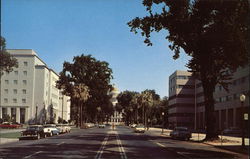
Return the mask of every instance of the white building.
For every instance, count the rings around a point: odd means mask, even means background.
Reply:
[[[123,123],[122,116],[122,111],[120,114],[118,111],[114,111],[114,113],[111,117],[110,122],[116,124],[114,125],[119,125]],[[117,97],[118,96],[120,92],[119,91],[116,87],[113,86],[113,89],[110,94],[112,95],[111,101],[113,106],[115,107],[118,102]]]
[[[62,113],[62,103],[59,98],[59,89],[56,88],[56,82],[59,78],[58,74],[51,69],[47,67],[46,63],[41,60],[38,56],[35,51],[28,49],[17,49],[13,50],[6,50],[17,59],[18,63],[18,68],[14,68],[12,72],[8,74],[6,73],[2,76],[1,81],[1,85],[0,114],[0,118],[4,118],[4,116],[8,115],[14,120],[21,123],[44,123],[46,118],[47,122],[52,120],[53,117],[55,122],[57,122],[58,118]],[[63,102],[64,104],[65,110],[70,110],[65,107],[69,107],[67,100]]]

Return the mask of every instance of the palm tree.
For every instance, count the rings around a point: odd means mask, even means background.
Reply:
[[[92,96],[89,93],[89,87],[84,84],[78,84],[80,85],[75,85],[73,89],[73,96],[76,100],[77,98],[78,108],[78,126],[82,127],[83,117],[83,109],[84,103]]]

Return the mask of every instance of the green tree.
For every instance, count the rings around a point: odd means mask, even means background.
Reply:
[[[17,59],[15,58],[7,52],[6,47],[6,43],[4,38],[2,37],[0,37],[0,49],[1,47],[0,52],[0,78],[2,74],[3,75],[4,72],[10,73],[9,72],[13,71],[14,66],[15,67],[18,67]]]
[[[132,116],[132,112],[131,110],[133,109],[131,103],[132,100],[134,95],[136,94],[136,92],[128,91],[124,91],[122,92],[117,96],[118,104],[118,105],[122,107],[123,113],[123,117],[125,121],[126,124],[129,125],[127,124],[131,123]]]
[[[112,89],[112,85],[110,85],[110,81],[113,77],[112,76],[112,71],[107,62],[103,61],[96,60],[95,58],[90,55],[81,55],[73,57],[73,63],[64,62],[62,72],[60,72],[59,80],[57,82],[57,86],[59,89],[63,88],[63,93],[71,97],[72,107],[72,117],[76,116],[75,112],[76,113],[80,111],[84,112],[85,116],[85,120],[89,120],[94,121],[97,112],[95,111],[98,106],[104,107],[104,103],[109,103],[109,97],[107,96],[108,92]],[[82,84],[88,87],[88,93],[91,97],[86,102],[81,109],[83,110],[77,110],[81,107],[79,101],[76,97],[74,92],[75,86],[79,85]],[[106,108],[102,108],[103,111]]]
[[[128,23],[129,27],[131,27],[131,31],[137,33],[138,29],[142,30],[140,35],[145,36],[145,42],[148,46],[152,45],[150,38],[152,32],[158,32],[162,30],[168,30],[166,38],[171,43],[170,48],[175,53],[173,57],[175,59],[179,57],[180,49],[184,49],[185,53],[191,57],[191,59],[186,66],[194,73],[197,78],[201,80],[204,92],[205,106],[206,136],[205,140],[217,139],[218,135],[215,129],[214,103],[213,94],[216,84],[220,84],[227,90],[228,85],[233,73],[238,67],[246,65],[249,59],[247,52],[247,35],[249,28],[247,19],[249,11],[249,1],[245,0],[230,1],[226,0],[214,1],[216,0],[196,0],[192,1],[186,0],[143,0],[143,4],[147,9],[148,15],[142,18],[137,17]]]

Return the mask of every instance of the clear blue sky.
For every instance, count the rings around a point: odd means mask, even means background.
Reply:
[[[186,70],[185,65],[189,59],[183,52],[178,60],[172,60],[173,53],[168,47],[168,43],[164,38],[167,32],[155,33],[152,38],[153,46],[148,48],[143,42],[144,38],[137,34],[132,33],[127,25],[128,22],[137,16],[141,17],[146,15],[146,11],[140,0],[2,0],[2,34],[6,39],[8,49],[31,49],[35,50],[44,62],[51,68],[58,72],[62,71],[62,65],[64,61],[71,61],[73,57],[82,54],[91,54],[97,59],[107,61],[112,69],[114,78],[112,81],[121,91],[128,90],[141,92],[146,89],[154,89],[161,97],[168,96],[168,77],[176,70]]]

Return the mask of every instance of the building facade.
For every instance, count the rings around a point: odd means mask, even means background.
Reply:
[[[169,126],[172,128],[178,126],[185,126],[191,128],[193,128],[194,116],[194,87],[194,80],[191,73],[190,72],[177,70],[169,77],[169,104],[168,113],[169,117],[168,118]]]
[[[36,123],[57,122],[59,116],[62,109],[62,103],[59,102],[59,89],[56,88],[56,82],[59,78],[58,74],[51,69],[47,67],[46,63],[40,59],[35,51],[27,49],[17,49],[13,50],[6,50],[17,59],[18,63],[18,68],[14,68],[14,70],[8,74],[5,72],[1,79],[1,91],[0,108],[0,118],[4,118],[8,116],[14,121],[21,123]],[[68,107],[67,101],[64,107]]]
[[[192,129],[199,130],[205,130],[205,116],[204,95],[203,91],[202,84],[199,80],[193,78],[189,72],[185,71],[177,71],[169,77],[169,122],[174,126],[187,126]],[[215,124],[218,131],[231,127],[240,127],[242,120],[242,113],[248,113],[249,107],[249,66],[244,68],[239,68],[233,75],[233,77],[229,86],[229,91],[224,90],[222,86],[217,85],[214,92],[214,98],[215,102],[214,109]],[[247,97],[243,105],[242,105],[239,98],[241,94],[243,94]],[[177,118],[179,114],[181,117]],[[186,115],[188,112],[188,116]],[[180,122],[185,121],[187,122]]]

